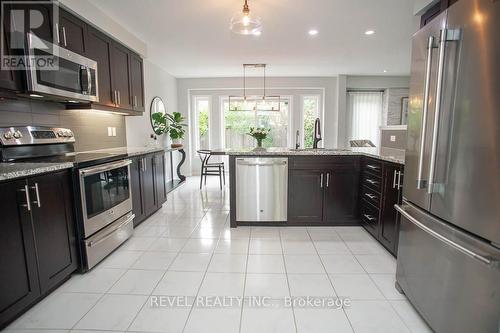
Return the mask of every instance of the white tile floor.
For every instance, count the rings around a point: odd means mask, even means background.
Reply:
[[[29,332],[147,332],[184,333],[191,332],[243,333],[252,332],[264,333],[367,332],[403,332],[422,333],[431,331],[408,302],[394,287],[395,259],[365,231],[359,227],[252,227],[229,228],[228,213],[228,193],[219,191],[217,181],[213,180],[205,190],[198,191],[198,178],[189,178],[186,184],[170,195],[163,208],[137,228],[133,237],[89,273],[75,276],[9,326],[5,331],[18,333]],[[161,295],[183,297],[178,299],[192,304],[196,296],[225,296],[240,297],[263,296],[270,297],[275,307],[255,307],[246,302],[228,307],[176,306],[153,307],[154,299]],[[351,305],[344,308],[307,308],[282,306],[282,297],[344,297],[352,300]]]

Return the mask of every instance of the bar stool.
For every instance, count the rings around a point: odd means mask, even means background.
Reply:
[[[213,163],[208,163],[211,156],[211,150],[198,150],[197,152],[202,164],[201,165],[200,188],[201,190],[203,181],[203,177],[205,176],[204,183],[206,187],[206,182],[207,176],[212,175],[219,176],[220,186],[221,191],[223,182],[225,183],[225,168],[223,162]]]

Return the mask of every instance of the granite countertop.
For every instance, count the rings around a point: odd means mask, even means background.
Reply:
[[[33,163],[17,162],[15,163],[0,163],[0,181],[8,180],[12,179],[25,177],[38,174],[57,171],[59,170],[68,169],[73,167],[73,163],[69,162],[57,163]]]
[[[74,166],[73,162],[48,163],[42,162],[6,162],[4,163],[0,162],[0,181],[15,179],[34,175],[66,169],[73,168]],[[161,147],[124,147],[105,149],[91,151],[87,151],[84,153],[94,152],[98,152],[122,155],[126,155],[130,157],[151,153],[164,151],[167,152],[183,149],[183,147],[175,148],[165,147]]]
[[[88,151],[89,152],[100,152],[107,153],[122,154],[131,157],[151,153],[164,151],[167,152],[183,149],[183,147],[175,148],[156,146],[131,147],[126,146],[128,147],[123,147],[103,149],[98,150]]]
[[[365,148],[357,147],[356,148],[340,149],[298,149],[298,150],[286,148],[269,148],[265,150],[260,150],[256,151],[251,149],[231,150],[225,150],[223,154],[238,156],[336,156],[334,155],[343,156],[347,156],[352,155],[357,156],[362,155],[400,164],[404,164],[405,159],[404,150],[385,148],[375,148],[369,147]],[[222,151],[214,150],[215,154],[222,154]]]

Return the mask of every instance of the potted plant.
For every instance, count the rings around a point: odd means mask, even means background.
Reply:
[[[258,150],[263,149],[262,146],[262,141],[266,138],[270,131],[270,129],[263,128],[259,127],[255,128],[254,127],[250,127],[250,131],[247,134],[251,136],[257,140],[257,148]]]
[[[184,123],[185,118],[178,112],[174,112],[171,114],[166,113],[166,116],[170,122],[168,129],[169,135],[172,140],[172,145],[171,143],[172,148],[177,148],[182,146],[182,140],[186,131],[185,128],[188,125]]]

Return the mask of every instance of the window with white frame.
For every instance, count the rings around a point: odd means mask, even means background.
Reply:
[[[379,146],[379,133],[382,120],[383,100],[383,91],[348,91],[347,101],[349,128],[348,140],[371,140],[375,146]]]
[[[263,147],[288,147],[288,143],[290,107],[290,99],[281,97],[280,106],[280,110],[266,111],[256,110],[246,111],[244,107],[238,108],[238,101],[231,102],[234,110],[230,110],[229,105],[229,100],[226,98],[222,99],[221,104],[223,119],[223,139],[225,149],[232,149],[251,148],[255,147],[255,140],[248,135],[250,127],[263,127],[271,130],[267,138],[263,142]],[[243,106],[243,100],[241,102]]]
[[[196,150],[203,149],[210,149],[210,123],[209,125],[210,117],[210,98],[206,96],[195,96],[193,99],[193,103],[194,119]]]
[[[310,96],[302,96],[302,107],[303,133],[302,138],[303,136],[302,144],[304,148],[313,148],[313,143],[314,125],[316,119],[321,117],[320,110],[320,95],[312,95]]]

